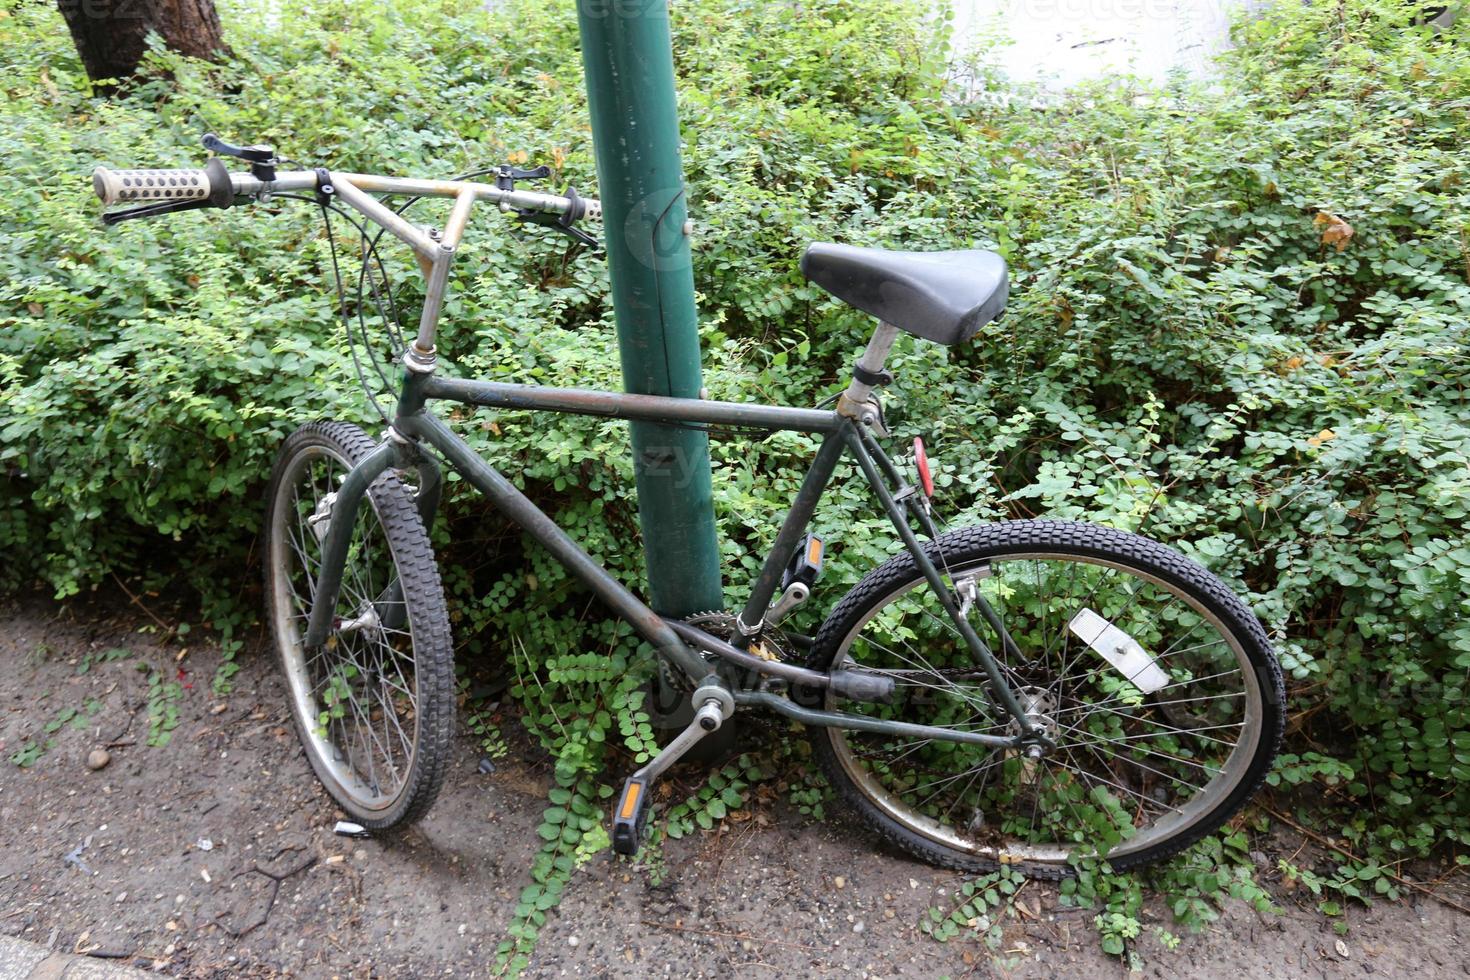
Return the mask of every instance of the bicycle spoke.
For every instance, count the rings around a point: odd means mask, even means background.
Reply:
[[[969,653],[968,643],[953,623],[942,620],[926,608],[920,611],[949,631],[957,641],[960,647]],[[1014,686],[1021,686],[1020,681],[1014,670],[1007,665],[1001,655],[991,651],[992,658],[1001,671],[1007,674],[1009,682]]]

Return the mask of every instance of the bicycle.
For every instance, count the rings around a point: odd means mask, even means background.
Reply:
[[[344,215],[344,204],[363,218],[387,232],[411,247],[427,280],[416,339],[403,346],[397,405],[380,441],[343,422],[314,422],[286,438],[271,474],[265,536],[266,614],[288,685],[298,733],[317,776],[340,807],[371,832],[399,829],[426,813],[443,780],[454,716],[451,628],[429,536],[443,483],[437,453],[634,628],[690,697],[693,720],[625,784],[612,813],[612,842],[618,854],[636,854],[646,827],[651,787],[667,768],[740,709],[760,708],[801,724],[832,787],[879,836],[933,864],[971,871],[1007,865],[1039,877],[1065,875],[1077,858],[1102,853],[1120,871],[1174,854],[1225,823],[1262,783],[1283,733],[1281,672],[1259,620],[1217,577],[1173,549],[1122,529],[1051,520],[1018,520],[940,532],[923,441],[914,442],[915,483],[885,451],[880,389],[893,378],[884,365],[900,331],[943,345],[963,344],[1007,305],[1009,273],[999,255],[981,250],[919,253],[813,243],[800,260],[806,277],[878,322],[833,407],[801,408],[448,378],[436,373],[435,338],[451,262],[476,202],[485,201],[589,242],[583,225],[601,213],[596,200],[517,189],[515,183],[547,172],[498,168],[494,182],[427,180],[307,169],[284,171],[269,146],[232,147],[210,136],[205,147],[249,162],[250,172],[231,173],[218,155],[202,170],[96,170],[93,184],[102,202],[161,202],[103,216],[109,222],[297,194]],[[627,589],[429,409],[437,401],[663,423],[816,433],[821,443],[740,612],[685,622],[663,618]],[[782,630],[785,615],[808,599],[821,572],[824,543],[808,531],[820,499],[844,454],[854,460],[904,546],[835,604],[814,636]],[[442,231],[415,226],[374,194],[453,200]]]

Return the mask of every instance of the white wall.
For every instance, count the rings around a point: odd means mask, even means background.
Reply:
[[[956,46],[961,49],[997,30],[1015,42],[998,50],[996,59],[1015,80],[1044,80],[1059,87],[1099,75],[1129,73],[1161,81],[1171,69],[1181,68],[1194,73],[1207,73],[1212,56],[1228,47],[1229,15],[1238,8],[1259,6],[1260,0],[953,0],[956,18]]]

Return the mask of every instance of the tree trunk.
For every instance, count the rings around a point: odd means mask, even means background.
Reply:
[[[155,30],[168,47],[189,56],[212,60],[223,47],[220,22],[212,0],[57,0],[60,10],[68,25],[88,76],[104,88],[112,88],[109,83],[126,78],[134,72],[146,51],[148,35]]]

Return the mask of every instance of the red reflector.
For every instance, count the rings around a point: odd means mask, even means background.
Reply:
[[[929,461],[922,438],[914,438],[915,464],[923,491],[926,497],[932,498],[934,490],[933,481]]]

